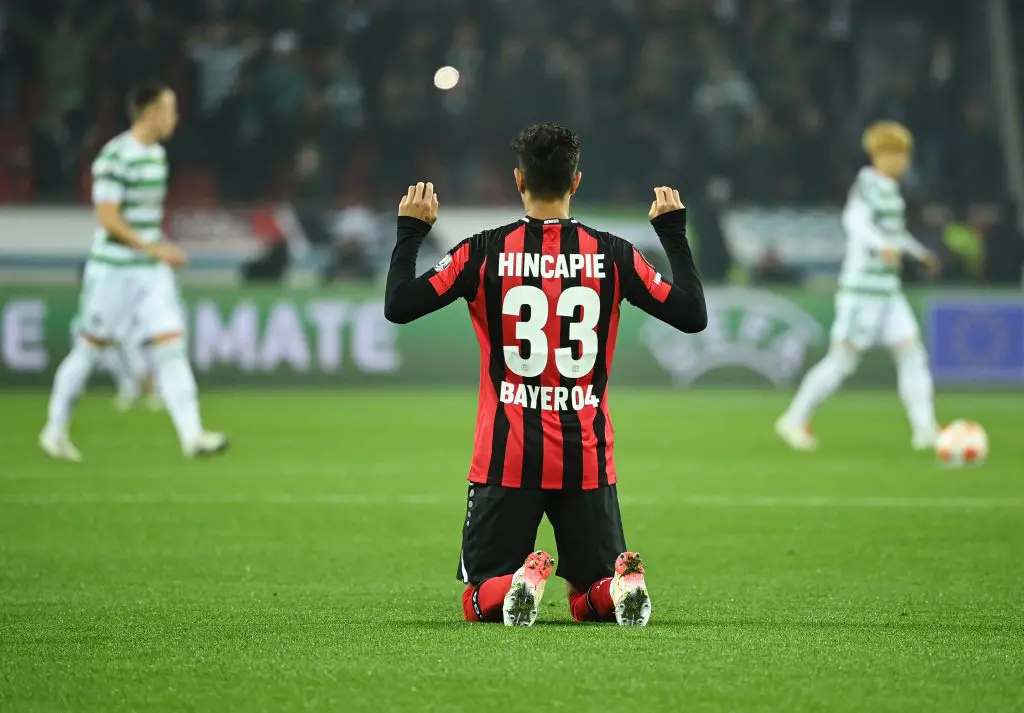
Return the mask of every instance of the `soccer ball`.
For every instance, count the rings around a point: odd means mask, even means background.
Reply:
[[[964,420],[956,420],[942,430],[937,439],[935,449],[938,458],[943,464],[953,467],[980,464],[984,462],[988,454],[989,447],[986,432],[978,423]]]

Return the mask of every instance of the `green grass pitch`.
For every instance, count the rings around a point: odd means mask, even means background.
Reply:
[[[816,427],[824,447],[816,454],[791,454],[775,440],[771,425],[790,395],[779,392],[612,392],[626,538],[647,559],[655,613],[646,631],[571,623],[560,581],[552,580],[536,628],[519,630],[462,622],[456,571],[475,398],[469,391],[311,392],[205,393],[205,420],[233,436],[233,450],[221,461],[182,461],[165,414],[114,414],[108,395],[88,396],[80,406],[74,434],[88,461],[78,466],[46,461],[35,447],[46,399],[42,392],[3,393],[0,405],[0,711],[73,711],[446,711],[520,710],[757,711],[1024,711],[1024,397],[1020,394],[941,394],[940,416],[975,418],[988,427],[993,449],[989,464],[973,470],[942,470],[929,454],[913,454],[897,396],[889,392],[845,393],[825,406]],[[554,548],[546,524],[537,545]]]

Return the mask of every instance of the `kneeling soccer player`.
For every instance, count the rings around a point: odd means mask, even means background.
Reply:
[[[503,622],[510,626],[532,626],[554,562],[546,552],[534,551],[537,528],[545,514],[553,525],[560,562],[557,574],[567,581],[571,612],[576,621],[617,621],[620,625],[645,626],[651,615],[651,603],[640,555],[626,550],[617,497],[612,426],[606,398],[622,299],[684,332],[699,332],[708,324],[705,300],[686,237],[686,214],[677,191],[659,186],[648,214],[670,260],[674,279],[668,283],[629,242],[570,219],[570,201],[580,185],[578,137],[560,125],[544,124],[525,128],[513,145],[519,157],[514,177],[525,207],[525,216],[514,223],[480,233],[456,245],[435,268],[416,278],[416,254],[437,217],[438,201],[431,182],[412,185],[399,205],[398,236],[387,279],[385,310],[388,320],[405,324],[465,297],[482,352],[479,406],[458,577],[466,584],[462,606],[467,621]]]

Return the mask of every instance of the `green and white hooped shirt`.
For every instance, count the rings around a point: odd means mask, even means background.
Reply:
[[[165,149],[159,144],[146,145],[138,141],[130,132],[126,131],[110,140],[102,149],[92,165],[92,198],[94,203],[115,203],[120,205],[123,219],[148,243],[158,242],[161,238],[168,179],[168,167]],[[112,239],[104,228],[97,227],[89,257],[92,261],[116,265],[156,264],[151,257]]]
[[[890,248],[902,251],[914,251],[908,243],[909,236],[906,231],[906,205],[896,181],[869,166],[861,169],[851,189],[843,214],[843,224],[847,239],[846,252],[839,278],[840,290],[852,293],[887,295],[898,293],[901,288],[899,265],[886,265],[881,256],[882,249]]]

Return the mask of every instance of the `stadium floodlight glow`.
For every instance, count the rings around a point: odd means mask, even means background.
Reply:
[[[460,75],[459,71],[455,68],[451,66],[442,66],[435,72],[434,79],[434,83],[435,87],[441,90],[446,91],[455,87],[459,81]]]

